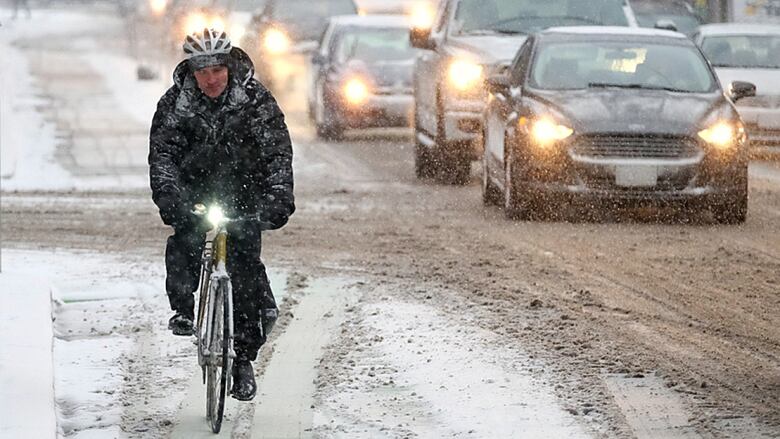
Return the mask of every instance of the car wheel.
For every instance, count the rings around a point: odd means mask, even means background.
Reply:
[[[323,97],[322,102],[317,108],[318,112],[314,115],[316,119],[315,123],[316,133],[319,138],[327,140],[341,140],[343,137],[344,129],[338,121],[338,110],[329,103],[326,97]]]
[[[437,103],[436,108],[437,114],[436,135],[433,161],[435,164],[438,179],[441,183],[455,185],[463,185],[469,182],[471,162],[471,156],[468,150],[469,145],[462,142],[455,142],[446,140],[443,116],[443,106],[441,102],[441,97],[437,95]]]
[[[712,206],[711,211],[716,222],[723,224],[741,224],[746,221],[748,208],[748,190],[747,177],[745,174],[745,178],[741,178],[740,187],[738,191],[724,200]]]
[[[517,174],[514,163],[514,158],[511,153],[507,153],[505,160],[504,208],[505,216],[509,219],[526,220],[531,219],[533,204],[531,201],[530,195],[527,190],[523,190],[521,181],[517,178]]]
[[[494,125],[496,121],[494,117],[488,117],[489,122],[483,132],[484,145],[482,157],[482,197],[484,205],[496,205],[500,203],[501,197],[501,193],[495,186],[490,179],[488,157],[488,150],[497,150],[494,148],[490,148],[491,142],[497,141],[497,132]],[[501,141],[504,141],[504,136],[501,136]]]
[[[430,155],[429,148],[424,145],[420,140],[420,135],[422,134],[419,128],[419,124],[416,111],[415,110],[414,125],[415,159],[415,171],[417,179],[425,179],[433,177],[435,173]]]

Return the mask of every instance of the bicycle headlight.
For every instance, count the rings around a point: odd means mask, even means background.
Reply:
[[[707,128],[698,132],[699,137],[719,149],[727,149],[735,146],[744,135],[745,130],[741,122],[719,121]]]
[[[483,66],[468,60],[460,59],[455,59],[450,65],[448,71],[448,78],[450,85],[459,91],[464,92],[473,90],[480,85],[483,78]]]
[[[552,117],[546,116],[530,120],[524,117],[520,118],[518,122],[521,126],[527,130],[534,144],[541,147],[545,148],[550,146],[556,142],[564,140],[569,137],[574,133],[573,129],[557,122]]]
[[[291,43],[289,36],[282,30],[275,28],[270,28],[265,34],[263,40],[263,44],[266,51],[272,54],[281,54],[286,52],[289,50]]]
[[[211,206],[208,213],[207,218],[210,223],[215,227],[217,227],[223,222],[225,218],[223,210],[220,206]]]

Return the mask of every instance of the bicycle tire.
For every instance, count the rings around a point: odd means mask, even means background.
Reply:
[[[220,432],[224,414],[225,400],[228,380],[227,375],[230,371],[229,343],[230,329],[228,306],[228,290],[226,281],[222,280],[217,285],[214,312],[212,316],[212,327],[211,354],[208,362],[207,385],[207,415],[212,431],[216,434]]]

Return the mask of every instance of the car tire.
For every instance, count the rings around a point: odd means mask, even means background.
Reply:
[[[727,224],[731,225],[744,223],[747,219],[748,205],[748,190],[747,175],[740,178],[740,185],[738,190],[727,198],[711,207],[711,211],[716,222],[722,224]],[[747,174],[747,169],[744,173]]]
[[[437,94],[437,103],[436,108],[437,116],[435,145],[432,161],[434,165],[439,182],[451,185],[465,185],[470,180],[471,158],[468,149],[469,144],[446,140],[443,116],[443,106],[441,100],[441,96]]]
[[[490,127],[486,122],[486,126],[483,130],[483,137],[484,145],[482,157],[482,196],[483,204],[487,206],[500,204],[502,195],[498,188],[494,185],[489,177],[488,149],[488,142],[495,141],[488,133]],[[502,136],[502,141],[506,141],[505,140]]]
[[[414,124],[415,161],[415,174],[418,179],[425,179],[432,178],[435,174],[435,170],[430,155],[429,148],[424,145],[420,140],[421,133],[417,116],[417,112],[415,109]]]
[[[507,219],[516,220],[527,220],[531,219],[534,207],[535,207],[530,193],[523,185],[517,175],[517,171],[514,165],[514,159],[513,154],[507,153],[504,163],[505,167],[504,202],[504,211]]]
[[[330,104],[327,97],[323,97],[322,108],[322,120],[315,122],[316,133],[318,137],[322,139],[335,141],[343,139],[344,133],[344,128],[337,120],[338,118],[337,109]]]

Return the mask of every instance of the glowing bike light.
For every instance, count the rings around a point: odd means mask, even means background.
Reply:
[[[217,206],[212,206],[209,210],[207,218],[210,223],[215,227],[218,227],[225,219],[224,213],[221,207]]]

